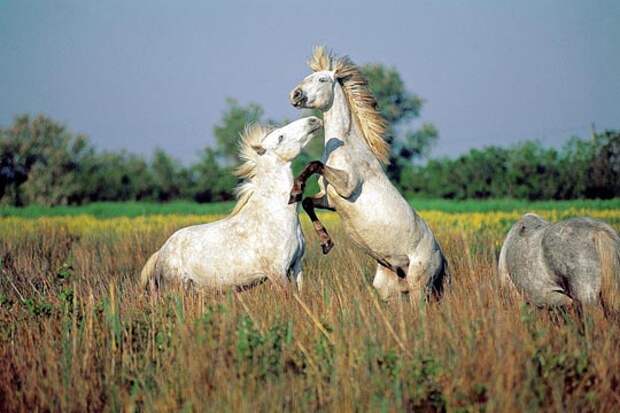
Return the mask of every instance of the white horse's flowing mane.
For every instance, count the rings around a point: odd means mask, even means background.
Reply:
[[[387,123],[377,109],[377,104],[376,100],[368,88],[368,84],[360,69],[347,56],[336,57],[322,46],[318,46],[314,49],[312,57],[308,63],[310,68],[316,72],[325,70],[334,71],[336,77],[339,81],[349,104],[352,117],[359,127],[366,143],[378,160],[384,164],[389,164],[390,145],[383,138],[387,128]]]
[[[259,155],[253,147],[260,145],[263,138],[270,132],[270,128],[259,124],[251,124],[246,126],[241,136],[239,147],[239,156],[242,162],[234,171],[235,175],[243,179],[243,182],[236,187],[235,194],[238,201],[230,215],[232,216],[236,214],[245,206],[255,190],[255,183],[253,179],[256,175],[256,165]]]

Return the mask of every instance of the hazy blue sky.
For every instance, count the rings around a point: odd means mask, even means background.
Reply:
[[[287,103],[287,92],[308,73],[305,63],[313,45],[322,42],[339,53],[349,54],[357,63],[380,62],[397,67],[409,88],[427,100],[421,119],[435,123],[441,133],[434,155],[455,155],[473,146],[510,143],[525,138],[537,138],[548,144],[559,144],[572,134],[587,136],[592,120],[598,128],[620,128],[620,1],[390,1],[194,1],[0,1],[0,125],[8,126],[15,114],[42,112],[66,123],[74,131],[87,133],[98,147],[150,154],[159,146],[186,162],[193,159],[197,151],[212,141],[212,125],[221,117],[226,97],[261,103],[270,119],[295,118],[300,114]]]

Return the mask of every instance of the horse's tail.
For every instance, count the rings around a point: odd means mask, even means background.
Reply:
[[[606,312],[610,311],[614,313],[620,312],[620,237],[610,228],[604,228],[595,234],[596,246],[600,257],[601,269],[601,290],[600,294],[601,302]]]
[[[158,257],[159,251],[152,254],[143,267],[140,276],[140,283],[143,288],[146,288],[149,284],[150,281],[154,278],[155,274],[155,267]]]
[[[441,299],[445,292],[451,288],[452,284],[452,273],[450,270],[449,263],[440,247],[439,250],[439,266],[433,276],[428,280],[426,288],[426,298],[429,299],[433,298],[437,300]]]

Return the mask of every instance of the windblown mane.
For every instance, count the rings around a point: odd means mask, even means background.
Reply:
[[[322,46],[314,48],[313,54],[308,64],[314,72],[326,70],[334,71],[336,79],[338,78],[348,102],[352,117],[359,127],[365,141],[378,160],[384,164],[389,164],[390,147],[383,137],[387,128],[387,123],[377,109],[377,104],[376,100],[368,88],[368,84],[360,69],[346,56],[336,57]]]
[[[256,161],[259,155],[252,147],[260,144],[262,140],[270,131],[267,127],[257,124],[251,124],[246,126],[241,136],[239,154],[242,164],[235,169],[234,174],[243,179],[243,182],[236,187],[235,194],[238,201],[230,215],[232,216],[238,213],[247,203],[254,192],[255,188],[254,178],[256,173]]]

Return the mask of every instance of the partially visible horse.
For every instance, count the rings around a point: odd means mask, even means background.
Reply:
[[[502,246],[498,266],[500,281],[504,286],[513,284],[525,297],[531,303],[540,306],[567,306],[576,302],[582,304],[595,304],[600,303],[609,308],[616,308],[620,298],[620,237],[610,226],[603,222],[589,218],[573,218],[555,223],[551,223],[532,213],[528,213],[512,226]]]
[[[306,78],[290,92],[290,102],[294,107],[321,110],[324,114],[325,143],[322,160],[309,163],[296,180],[291,195],[291,202],[298,202],[302,197],[305,181],[314,173],[320,174],[319,182],[321,193],[303,200],[303,207],[310,217],[319,236],[324,253],[328,253],[333,244],[326,230],[317,218],[314,208],[335,210],[342,219],[343,227],[353,241],[378,262],[373,284],[384,300],[400,292],[427,293],[440,291],[447,275],[445,258],[439,245],[428,225],[411,207],[389,180],[381,166],[389,159],[389,144],[382,138],[387,124],[376,109],[376,103],[360,70],[346,57],[336,58],[320,47],[315,49],[309,65],[314,72]]]
[[[323,124],[317,117],[308,117],[293,122],[283,127],[272,130],[256,125],[248,127],[242,137],[240,156],[245,161],[236,172],[246,180],[238,189],[238,202],[231,214],[224,219],[206,224],[187,227],[176,232],[149,259],[141,272],[141,281],[143,285],[157,286],[165,280],[174,280],[198,286],[219,289],[234,287],[242,288],[254,285],[268,278],[284,283],[291,280],[301,288],[302,274],[302,259],[304,252],[304,240],[298,216],[297,205],[288,204],[290,189],[293,184],[291,162]]]

